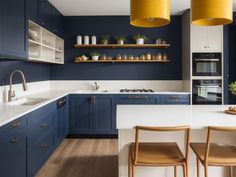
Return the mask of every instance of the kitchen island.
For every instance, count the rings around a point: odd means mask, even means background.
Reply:
[[[128,177],[128,148],[130,143],[134,141],[134,127],[138,125],[147,126],[173,126],[188,125],[192,128],[190,142],[206,142],[206,128],[209,126],[236,126],[236,115],[231,115],[224,113],[224,110],[228,109],[229,105],[191,105],[193,106],[185,105],[117,105],[117,128],[119,131],[119,177]],[[159,133],[147,132],[143,133],[141,132],[140,140],[144,142],[177,142],[183,152],[184,152],[184,135],[182,132],[176,133],[178,132]],[[173,167],[164,168],[142,167],[136,167],[136,177],[166,177],[173,176]],[[227,133],[227,137],[225,133],[215,133],[213,136],[213,142],[230,143],[234,144],[235,139],[234,137],[235,133]],[[216,177],[224,177],[229,170],[219,167],[209,167],[209,176]],[[190,150],[189,169],[189,177],[196,177],[196,172],[195,155]],[[180,177],[182,176],[182,171],[180,168],[178,171]]]

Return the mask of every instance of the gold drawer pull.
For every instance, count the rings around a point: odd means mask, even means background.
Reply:
[[[42,143],[41,148],[47,148],[49,146],[47,144],[43,144]]]
[[[15,128],[19,127],[21,125],[20,122],[15,123],[11,124],[11,126],[9,127]]]
[[[47,123],[42,123],[40,126],[40,127],[45,128],[48,126]]]
[[[16,138],[12,138],[14,139],[11,139],[11,143],[14,144],[15,144],[20,140]]]

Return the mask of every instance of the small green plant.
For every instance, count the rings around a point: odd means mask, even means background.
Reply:
[[[101,37],[102,41],[109,41],[110,37],[108,34],[103,35]]]
[[[94,56],[98,56],[102,55],[98,52],[95,51],[91,52],[88,54],[92,57]]]
[[[132,39],[136,40],[141,38],[145,40],[143,41],[147,41],[148,39],[145,35],[139,34],[136,35],[132,37],[134,38]]]
[[[126,37],[122,35],[118,35],[120,36],[115,36],[115,38],[117,41],[122,40],[125,42],[127,41]]]
[[[236,81],[234,82],[233,82],[229,85],[229,89],[233,95],[236,95]]]

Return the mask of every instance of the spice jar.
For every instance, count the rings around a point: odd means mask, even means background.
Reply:
[[[123,55],[122,58],[122,60],[127,60],[127,55]]]
[[[151,60],[151,58],[152,58],[150,53],[147,53],[146,56],[146,60]]]
[[[168,59],[167,54],[164,54],[162,58],[162,60],[167,60]]]
[[[123,59],[122,58],[121,55],[117,55],[116,59],[119,60]]]
[[[156,57],[157,60],[162,60],[162,54],[160,53],[158,53]]]

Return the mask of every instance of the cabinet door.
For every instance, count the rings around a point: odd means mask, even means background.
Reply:
[[[26,4],[26,0],[1,0],[0,3],[0,57],[2,58],[15,59],[21,59],[26,60],[28,55],[27,50],[27,29],[26,10],[27,6]]]
[[[26,146],[26,136],[23,132],[22,134],[17,134],[5,135],[0,137],[0,176],[3,177],[26,177],[26,170],[27,172],[26,163],[27,165],[26,159],[27,155],[26,154],[27,151]]]
[[[40,7],[40,11],[41,23],[42,27],[43,27],[49,30],[50,31],[52,31],[53,27],[55,23],[55,21],[53,21],[53,10],[55,9],[53,9],[51,4],[47,1],[49,0],[41,0]]]
[[[89,95],[71,95],[69,99],[70,106],[69,107],[69,117],[70,129],[70,134],[92,134],[93,132],[93,110],[93,106],[92,106],[94,101],[92,97]]]
[[[223,26],[215,26],[211,27],[208,27],[207,30],[207,46],[209,51],[222,51],[223,39],[222,40],[223,36]]]
[[[38,24],[42,23],[41,22],[40,17],[40,0],[29,0],[27,1],[28,9],[27,7],[28,11],[28,19]]]
[[[191,39],[192,50],[196,52],[201,51],[199,52],[207,50],[207,29],[208,27],[197,26],[195,25],[191,25],[191,37],[192,41]]]
[[[95,133],[100,134],[112,134],[116,133],[115,106],[114,98],[113,96],[105,95],[97,95],[96,97],[95,95],[94,110],[94,129]]]

